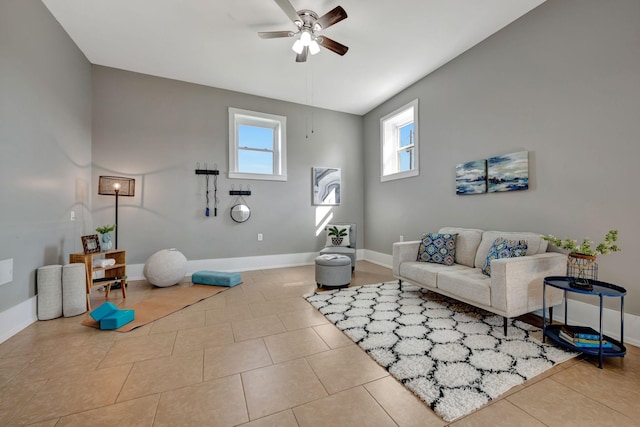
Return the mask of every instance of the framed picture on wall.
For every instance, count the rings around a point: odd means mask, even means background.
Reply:
[[[487,159],[487,186],[488,192],[499,192],[523,190],[528,190],[528,151],[522,151],[520,152],[494,157]]]
[[[313,205],[340,205],[341,201],[341,171],[339,168],[319,167],[312,167],[312,187]]]
[[[467,194],[478,194],[487,192],[486,172],[487,166],[486,168],[487,161],[484,159],[464,163],[456,166],[456,194],[462,195]]]
[[[99,239],[97,234],[92,235],[81,236],[83,246],[84,254],[96,253],[101,251]]]

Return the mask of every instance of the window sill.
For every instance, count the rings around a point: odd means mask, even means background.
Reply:
[[[287,181],[287,175],[277,175],[261,174],[243,173],[233,172],[229,172],[228,177],[230,179],[238,179],[255,180],[278,181]]]
[[[407,178],[417,176],[419,175],[419,170],[410,170],[412,171],[408,171],[391,174],[381,176],[380,178],[381,182],[383,182]]]

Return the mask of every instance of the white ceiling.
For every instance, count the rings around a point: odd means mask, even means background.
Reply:
[[[539,5],[543,0],[290,0],[296,10],[310,9],[322,15],[339,5],[347,11],[348,18],[327,29],[323,34],[350,47],[348,53],[342,57],[324,48],[305,63],[296,63],[291,38],[261,40],[257,35],[257,31],[295,30],[295,26],[273,0],[42,0],[91,63],[334,110],[362,115]]]

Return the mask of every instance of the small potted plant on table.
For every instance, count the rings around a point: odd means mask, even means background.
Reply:
[[[111,250],[113,246],[111,239],[111,232],[115,230],[116,226],[115,224],[111,225],[106,225],[96,228],[96,232],[101,233],[101,250],[106,251]]]
[[[587,289],[592,289],[589,279],[597,280],[597,271],[596,256],[601,255],[622,250],[615,243],[618,239],[618,230],[610,230],[605,236],[604,241],[595,246],[594,242],[585,237],[580,245],[577,240],[573,240],[568,238],[560,239],[552,235],[543,236],[542,238],[558,248],[564,249],[569,251],[567,263],[568,276],[576,277],[576,281],[572,282],[572,286]]]

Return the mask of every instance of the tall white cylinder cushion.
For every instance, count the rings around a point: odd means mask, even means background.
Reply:
[[[57,318],[62,316],[63,311],[62,302],[62,265],[51,265],[41,267],[37,269],[37,314],[39,320],[48,320]]]
[[[157,287],[166,287],[174,285],[178,283],[186,276],[187,268],[187,258],[179,251],[173,248],[171,249],[163,249],[153,254],[145,263],[143,273],[148,282]]]
[[[62,269],[62,295],[63,317],[71,317],[87,312],[87,294],[86,279],[85,264],[81,263],[66,264]]]

